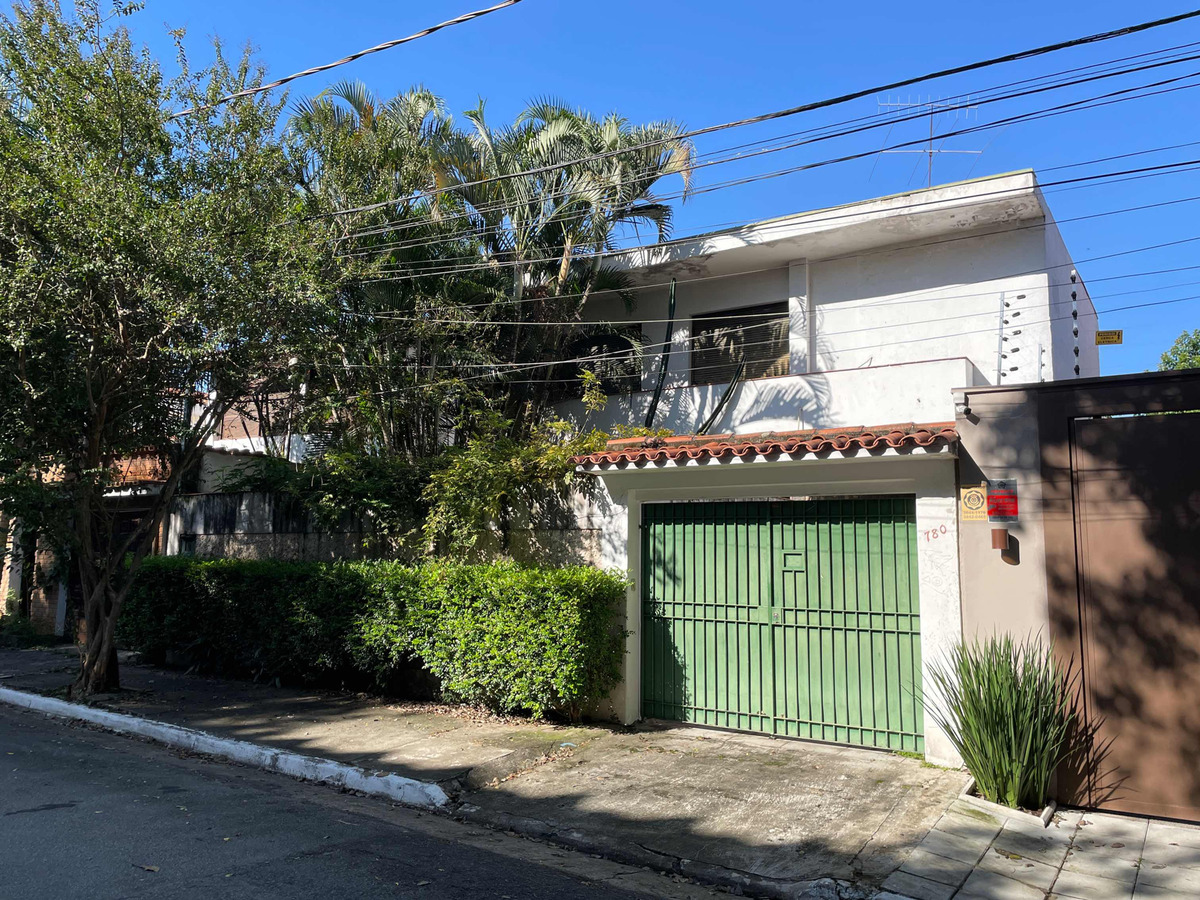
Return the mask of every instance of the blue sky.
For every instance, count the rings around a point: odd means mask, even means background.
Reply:
[[[515,7],[293,85],[292,97],[313,93],[342,78],[360,79],[384,96],[423,82],[458,112],[485,98],[492,123],[507,121],[529,100],[550,95],[600,113],[615,109],[632,120],[675,119],[694,129],[1012,51],[1180,12],[1186,7],[1166,2],[960,2],[815,4],[781,0],[693,0],[689,2],[526,0]],[[1101,327],[1125,329],[1125,345],[1100,349],[1104,374],[1150,370],[1180,331],[1200,326],[1200,269],[1131,278],[1116,277],[1200,264],[1200,242],[1114,257],[1131,249],[1200,236],[1200,199],[1144,211],[1109,215],[1112,210],[1200,196],[1200,171],[1069,190],[1047,188],[1047,198],[1099,309],[1181,298],[1198,299],[1101,315]],[[404,34],[486,3],[475,0],[429,0],[419,3],[349,0],[336,4],[311,0],[152,0],[130,23],[135,35],[167,63],[174,57],[165,27],[186,27],[194,60],[206,59],[208,37],[218,35],[229,45],[251,44],[276,78]],[[984,150],[981,155],[944,154],[935,161],[935,183],[1029,167],[1042,171],[1042,181],[1200,157],[1200,145],[1080,169],[1045,170],[1107,156],[1200,141],[1199,88],[952,138],[945,149]],[[677,211],[676,235],[922,187],[925,166],[916,155],[890,154],[697,195]],[[960,95],[1047,73],[1200,40],[1200,20],[907,89],[891,100]],[[698,187],[884,145],[886,129],[700,171]],[[1200,71],[1200,60],[1165,69],[988,106],[969,114],[972,125],[1144,82]],[[877,113],[877,98],[871,97],[818,113],[699,139],[700,153]],[[928,122],[895,125],[889,143],[919,139]],[[947,118],[937,122],[939,131],[964,126]]]

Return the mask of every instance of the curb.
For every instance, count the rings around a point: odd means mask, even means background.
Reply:
[[[575,829],[559,827],[538,819],[481,809],[467,800],[452,814],[461,821],[501,831],[511,832],[624,864],[689,878],[700,884],[730,891],[736,895],[766,898],[770,900],[858,900],[875,895],[873,889],[860,889],[849,883],[826,877],[795,881],[782,880],[697,861],[669,856],[632,842],[614,842],[597,839]]]
[[[412,807],[439,809],[448,803],[449,797],[439,785],[385,772],[378,772],[324,758],[307,756],[284,750],[217,736],[205,732],[11,689],[0,687],[0,702],[52,716],[91,723],[118,733],[143,737],[173,748],[211,755],[311,782],[321,782],[383,798]]]

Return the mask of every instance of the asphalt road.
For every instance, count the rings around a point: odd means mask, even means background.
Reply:
[[[256,898],[385,898],[506,898],[514,900],[646,897],[614,886],[625,877],[614,864],[507,836],[488,833],[449,820],[247,768],[186,756],[161,747],[0,705],[0,899],[81,898]]]

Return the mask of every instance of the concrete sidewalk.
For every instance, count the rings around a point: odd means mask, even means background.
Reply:
[[[128,663],[122,669],[123,692],[95,700],[106,708],[228,737],[394,773],[440,785],[452,796],[451,813],[467,820],[569,845],[620,861],[639,864],[765,896],[867,897],[901,866],[959,794],[967,776],[887,753],[684,727],[555,726],[435,704],[392,702],[366,697],[204,678]],[[63,651],[0,651],[0,687],[46,693],[59,692],[73,677],[78,661]]]

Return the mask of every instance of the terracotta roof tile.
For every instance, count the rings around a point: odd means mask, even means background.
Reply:
[[[652,438],[642,437],[610,440],[603,451],[575,458],[575,462],[582,466],[707,458],[716,459],[734,456],[815,453],[830,451],[893,449],[934,446],[939,443],[951,444],[958,441],[954,422],[928,424],[909,423],[878,426],[763,433],[747,435],[693,435]]]

